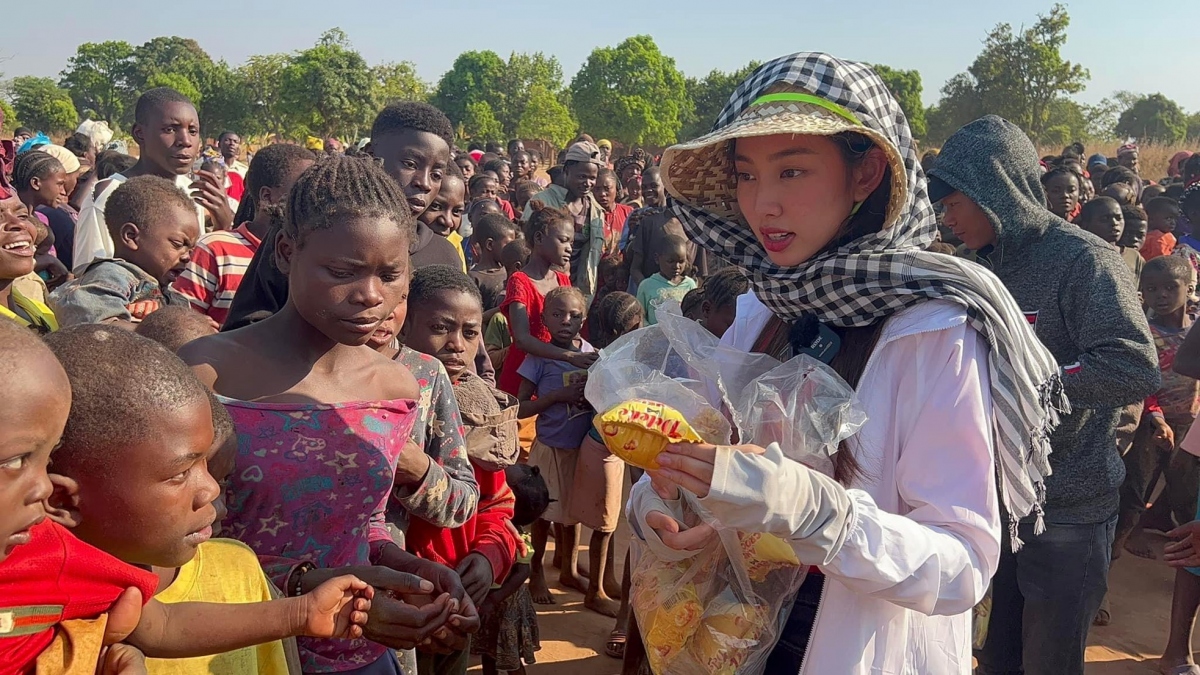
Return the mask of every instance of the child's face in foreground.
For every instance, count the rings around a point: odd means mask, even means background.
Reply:
[[[1149,228],[1164,232],[1175,232],[1180,214],[1179,209],[1175,208],[1157,210],[1152,214],[1149,215]]]
[[[551,334],[554,343],[563,346],[572,344],[579,334],[586,316],[586,309],[577,297],[570,295],[564,295],[556,298],[546,303],[543,312],[543,323]]]
[[[1180,279],[1168,274],[1154,273],[1148,275],[1143,273],[1139,283],[1145,304],[1152,309],[1157,316],[1167,316],[1179,311],[1185,307],[1189,298],[1194,291],[1189,280]]]
[[[659,272],[663,277],[669,281],[677,281],[683,277],[687,262],[686,251],[681,247],[675,247],[665,250],[658,256]]]
[[[365,345],[383,321],[392,314],[407,290],[409,266],[408,238],[400,224],[391,219],[375,217],[357,217],[341,221],[334,227],[307,231],[300,249],[286,236],[281,238],[277,260],[289,276],[289,300],[306,321],[332,341],[346,345]]]
[[[418,220],[426,225],[435,233],[444,237],[459,229],[465,209],[466,188],[462,180],[455,176],[445,176],[442,182],[441,188],[431,204],[420,216]]]
[[[368,343],[371,348],[388,354],[394,338],[399,334],[401,328],[406,320],[410,280],[409,275],[405,274],[400,302],[393,311],[380,325],[372,335]]]
[[[572,224],[564,221],[555,221],[542,233],[535,237],[535,255],[539,257],[549,266],[560,266],[566,269],[570,264],[570,258],[573,248],[574,233]]]
[[[122,257],[139,267],[158,281],[163,286],[170,285],[184,270],[190,259],[190,254],[200,234],[195,210],[173,207],[164,212],[162,220],[146,227],[124,228],[121,232]]]
[[[450,148],[442,138],[432,133],[411,129],[403,129],[396,133],[390,133],[378,138],[372,138],[372,152],[375,157],[380,158],[386,171],[395,178],[404,192],[414,216],[418,216],[427,208],[439,191],[447,167],[450,161]]]
[[[14,193],[9,199],[0,199],[0,279],[13,279],[33,273],[35,266],[36,240],[37,232],[33,222],[29,219],[27,207]]]
[[[47,475],[47,467],[51,453],[61,438],[70,408],[71,394],[66,374],[55,358],[45,349],[31,350],[11,354],[19,359],[0,391],[0,563],[7,557],[15,547],[29,542],[29,530],[45,518],[43,501],[51,495],[52,486]]]
[[[154,408],[144,423],[149,432],[140,441],[121,449],[112,471],[96,475],[70,475],[79,485],[79,524],[73,531],[83,540],[130,564],[164,567],[177,567],[191,560],[200,544],[210,539],[217,512],[214,503],[221,490],[209,472],[207,462],[212,450],[214,432],[208,399],[198,398],[192,402],[174,410]]]
[[[1120,240],[1124,230],[1124,224],[1123,215],[1119,205],[1108,201],[1105,205],[1090,213],[1089,217],[1082,223],[1083,229],[1094,234],[1110,244],[1115,244]]]
[[[451,380],[456,383],[475,358],[482,327],[482,307],[479,299],[462,291],[444,290],[434,294],[430,301],[406,322],[404,332],[404,344],[412,349],[433,356],[442,362]]]

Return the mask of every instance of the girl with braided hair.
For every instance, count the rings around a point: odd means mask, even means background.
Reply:
[[[411,556],[396,545],[383,522],[391,493],[418,498],[430,490],[444,489],[445,475],[409,438],[417,416],[418,382],[404,366],[364,346],[406,296],[410,272],[409,244],[416,228],[412,211],[400,188],[374,160],[335,155],[314,165],[298,177],[289,197],[286,222],[276,243],[275,262],[289,280],[287,300],[279,312],[246,327],[195,340],[180,350],[180,355],[227,406],[242,441],[228,487],[230,511],[225,523],[227,533],[255,550],[268,576],[290,595],[302,594],[348,567],[378,590],[405,592],[397,574],[417,574],[436,586],[436,598],[397,600],[379,592],[365,628],[365,639],[345,641],[299,640],[304,672],[401,673],[392,649],[408,649],[430,638],[448,652],[465,648],[466,634],[478,628],[478,615],[456,574],[451,569]]]
[[[1049,433],[1066,401],[1060,394],[1058,368],[1000,281],[980,266],[925,250],[938,232],[923,173],[904,113],[872,68],[821,53],[798,53],[763,64],[736,88],[710,135],[665,150],[660,171],[673,210],[691,241],[745,272],[754,291],[738,298],[735,319],[721,341],[728,347],[786,359],[809,350],[818,332],[838,334],[841,348],[818,352],[855,389],[869,421],[837,451],[831,476],[788,458],[778,444],[734,448],[700,444],[671,445],[656,458],[661,468],[634,486],[628,510],[632,526],[659,560],[681,560],[709,543],[716,530],[705,522],[693,527],[679,490],[696,495],[720,527],[782,536],[810,571],[791,604],[788,619],[765,667],[766,672],[864,674],[878,672],[971,673],[971,609],[983,598],[1001,555],[1001,504],[1014,520],[1009,542],[1019,548],[1016,521],[1039,518],[1042,477],[1048,473]]]

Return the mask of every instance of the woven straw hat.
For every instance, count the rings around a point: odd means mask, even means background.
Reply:
[[[861,123],[851,110],[787,84],[773,88],[756,100],[731,123],[695,140],[675,145],[663,151],[661,176],[667,193],[685,203],[725,218],[744,221],[737,204],[735,167],[732,158],[731,141],[740,138],[786,134],[830,136],[850,130],[869,138],[884,151],[891,169],[892,188],[885,221],[885,228],[894,223],[906,203],[907,175],[900,152],[887,137]]]

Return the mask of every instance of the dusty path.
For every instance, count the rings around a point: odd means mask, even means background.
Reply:
[[[1088,653],[1087,675],[1151,675],[1157,672],[1157,659],[1166,640],[1173,572],[1162,563],[1145,560],[1126,554],[1116,563],[1112,584],[1113,624],[1107,627],[1092,629]],[[584,609],[581,594],[553,587],[558,605],[542,608],[539,614],[543,648],[537,655],[538,663],[527,668],[528,675],[617,675],[620,667],[619,662],[604,655],[603,647],[614,621]],[[627,537],[627,529],[623,528],[617,534]],[[480,672],[477,664],[471,672]]]

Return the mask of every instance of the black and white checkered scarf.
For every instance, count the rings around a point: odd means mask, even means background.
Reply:
[[[997,471],[1002,502],[1010,517],[1009,532],[1015,546],[1020,546],[1016,525],[1024,516],[1036,516],[1035,532],[1041,532],[1045,477],[1049,475],[1049,435],[1061,414],[1069,410],[1055,359],[1042,345],[1003,283],[987,269],[965,260],[925,251],[936,235],[935,217],[906,117],[879,77],[867,65],[843,61],[822,53],[799,53],[765,63],[735,90],[715,124],[714,131],[731,123],[754,101],[774,85],[789,84],[850,110],[863,124],[889,138],[901,155],[907,176],[907,201],[888,227],[819,254],[797,267],[774,266],[748,226],[671,198],[670,204],[693,240],[747,272],[757,296],[781,319],[792,320],[810,312],[826,323],[842,327],[862,327],[878,322],[901,310],[932,299],[951,301],[965,307],[970,325],[986,338],[993,409]]]

